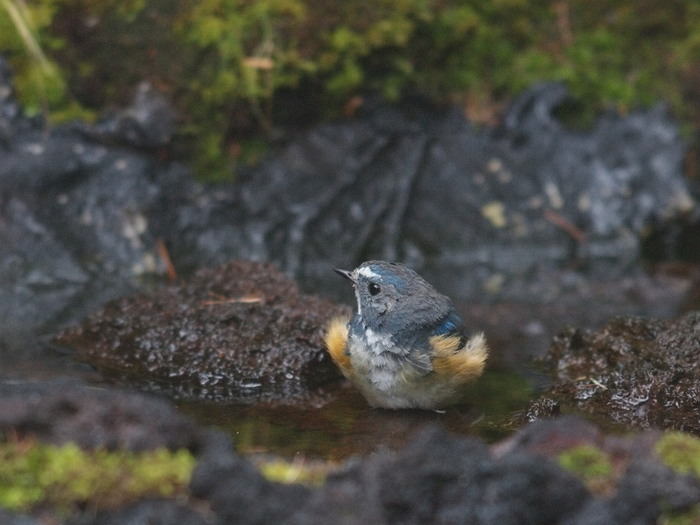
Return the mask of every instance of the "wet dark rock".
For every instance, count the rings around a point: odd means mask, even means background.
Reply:
[[[73,442],[86,449],[106,448],[140,451],[163,447],[171,449],[186,448],[199,454],[205,450],[224,449],[228,446],[218,435],[198,427],[191,419],[176,411],[170,402],[150,395],[112,388],[98,388],[67,380],[56,380],[40,383],[11,384],[0,383],[0,432],[22,437],[34,437],[42,441],[58,445]]]
[[[323,387],[339,380],[340,376],[324,349],[323,328],[334,315],[349,314],[349,308],[336,306],[316,296],[302,294],[294,282],[267,263],[232,262],[219,268],[199,270],[191,279],[163,289],[131,296],[114,301],[79,325],[60,334],[55,341],[79,351],[84,359],[104,369],[127,374],[131,380],[151,388],[165,390],[181,397],[251,401],[274,401],[280,403],[321,403],[327,395]]]
[[[558,401],[549,397],[541,396],[531,403],[528,408],[524,417],[525,421],[535,421],[545,419],[552,418],[561,414],[561,408]]]
[[[639,318],[616,318],[598,331],[570,329],[555,339],[546,358],[554,369],[555,382],[529,409],[529,416],[537,419],[543,412],[543,408],[555,402],[563,412],[570,410],[582,410],[592,414],[600,420],[614,421],[628,427],[677,429],[699,434],[700,428],[700,312],[691,312],[678,319],[662,320]]]

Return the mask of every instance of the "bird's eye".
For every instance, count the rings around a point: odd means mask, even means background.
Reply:
[[[371,282],[368,286],[368,290],[370,294],[370,295],[374,296],[380,293],[381,291],[381,286],[376,283]]]

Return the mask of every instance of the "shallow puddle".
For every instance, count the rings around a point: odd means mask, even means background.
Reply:
[[[469,404],[448,409],[443,413],[421,410],[388,410],[371,408],[358,391],[348,384],[341,385],[334,400],[318,408],[205,402],[180,402],[178,407],[202,424],[215,426],[229,433],[241,453],[270,453],[290,458],[298,456],[328,460],[340,460],[352,455],[369,453],[384,448],[397,448],[419,429],[432,423],[439,422],[452,432],[462,435],[471,435],[493,443],[513,431],[513,415],[524,408],[533,395],[532,383],[520,374],[510,370],[489,370],[470,389]]]

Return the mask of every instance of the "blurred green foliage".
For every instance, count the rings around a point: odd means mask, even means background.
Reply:
[[[38,34],[45,32],[53,19],[57,7],[53,0],[49,0],[38,5],[30,5],[14,0],[0,0],[0,22],[0,50],[11,56],[20,56],[15,62],[17,88],[25,97],[26,104],[31,108],[37,108],[60,105],[65,101],[66,96],[64,79],[53,62],[47,58],[38,40]],[[58,44],[45,39],[43,46]]]
[[[66,514],[79,508],[95,510],[118,507],[145,497],[170,497],[186,494],[195,459],[187,450],[172,451],[160,449],[138,453],[120,450],[114,451],[101,450],[85,451],[72,444],[57,446],[41,444],[29,441],[15,443],[7,442],[0,443],[0,506],[14,511],[27,512],[38,506],[46,506]]]
[[[108,103],[119,104],[140,80],[149,80],[175,102],[182,118],[182,133],[193,141],[192,163],[203,177],[228,172],[227,163],[252,150],[240,147],[244,137],[267,136],[278,126],[298,125],[341,114],[356,96],[372,91],[394,101],[408,92],[422,92],[439,101],[461,104],[474,120],[492,121],[504,103],[537,80],[565,80],[582,107],[591,113],[610,107],[623,110],[668,99],[682,118],[696,123],[700,118],[700,20],[700,3],[681,0],[552,0],[540,2],[521,0],[263,0],[37,0],[0,0],[0,49],[9,53],[17,72],[18,91],[30,109],[52,108],[53,119],[74,116],[79,108],[96,111]],[[48,59],[40,61],[10,13],[13,9],[23,11],[31,34]]]

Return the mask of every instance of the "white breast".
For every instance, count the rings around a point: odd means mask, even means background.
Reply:
[[[367,328],[365,332],[365,339],[350,335],[348,346],[352,365],[364,384],[363,388],[382,391],[390,391],[396,384],[398,380],[398,374],[405,366],[404,360],[399,357],[402,352],[392,341],[390,336],[381,334]]]
[[[403,353],[396,346],[389,335],[377,333],[371,329],[365,329],[365,337],[368,349],[374,354],[378,356],[387,352],[394,353]]]

